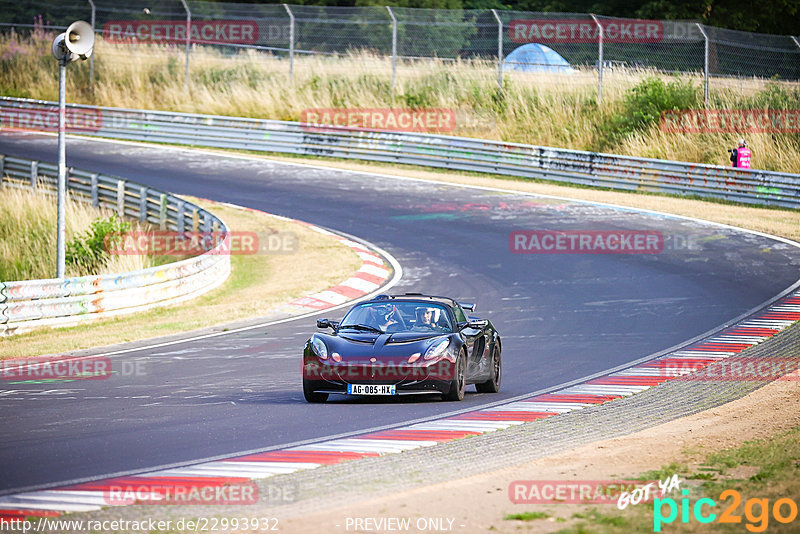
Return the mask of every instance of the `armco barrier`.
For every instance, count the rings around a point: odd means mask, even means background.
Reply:
[[[0,335],[9,335],[42,326],[63,326],[97,318],[144,310],[153,307],[181,302],[211,290],[225,281],[230,272],[230,256],[223,251],[231,245],[227,226],[215,215],[183,199],[111,176],[68,168],[67,186],[72,198],[114,210],[119,214],[181,233],[187,231],[219,232],[220,238],[216,247],[201,255],[169,264],[131,272],[60,279],[0,282]],[[57,182],[57,167],[51,164],[0,155],[0,182],[3,186],[39,189],[52,194]]]
[[[642,191],[717,198],[744,203],[800,208],[800,175],[776,172],[613,155],[442,135],[364,130],[340,127],[324,127],[293,122],[76,105],[70,105],[67,114],[72,117],[72,132],[108,138],[190,145],[195,146],[242,149],[378,161],[526,177],[632,191]],[[0,128],[38,131],[52,129],[52,115],[57,107],[54,102],[2,97],[0,101]]]

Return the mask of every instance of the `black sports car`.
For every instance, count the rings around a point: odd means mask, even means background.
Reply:
[[[472,312],[476,307],[472,304],[459,303],[449,298],[408,293],[401,296],[383,295],[354,305],[339,323],[322,318],[316,322],[319,329],[333,329],[332,333],[314,333],[306,343],[303,356],[303,389],[307,402],[325,402],[331,393],[350,395],[390,395],[438,393],[446,400],[462,400],[467,384],[475,384],[478,392],[498,392],[501,379],[501,338],[490,321],[467,316],[465,310]]]

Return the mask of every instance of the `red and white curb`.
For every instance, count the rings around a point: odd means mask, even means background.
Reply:
[[[775,335],[800,319],[800,290],[751,317],[712,336],[650,361],[553,392],[492,407],[407,426],[283,449],[131,476],[113,478],[47,490],[27,492],[0,498],[0,519],[17,519],[27,517],[51,517],[70,512],[90,512],[109,505],[107,496],[114,488],[159,487],[207,488],[246,483],[253,480],[357,459],[401,452],[497,430],[611,401],[637,393],[677,377],[664,372],[665,368],[684,369],[688,373],[733,356]]]

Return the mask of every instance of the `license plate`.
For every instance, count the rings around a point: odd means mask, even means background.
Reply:
[[[352,395],[396,395],[396,385],[381,385],[359,384],[347,384],[347,394]]]

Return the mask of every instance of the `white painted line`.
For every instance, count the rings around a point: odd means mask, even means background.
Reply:
[[[411,430],[460,430],[484,432],[502,429],[521,423],[514,421],[498,421],[477,419],[467,420],[461,420],[443,419],[441,420],[417,424],[403,428]]]
[[[102,506],[107,504],[107,495],[102,491],[94,491],[78,490],[74,491],[64,490],[45,490],[43,491],[32,492],[14,495],[15,498],[28,499],[43,503],[66,503],[82,505],[98,505]]]
[[[330,303],[334,305],[342,304],[349,301],[349,298],[339,293],[330,290],[326,290],[315,294],[311,297],[322,301]]]
[[[344,281],[339,285],[350,287],[366,293],[370,292],[374,290],[380,285],[360,278],[351,278]]]
[[[74,504],[64,502],[56,503],[46,503],[38,501],[26,499],[17,499],[14,495],[0,500],[0,508],[5,509],[45,510],[49,511],[78,512],[87,512],[100,510],[101,506]]]
[[[365,264],[357,272],[361,272],[382,278],[388,277],[389,273],[387,269],[373,265]]]

